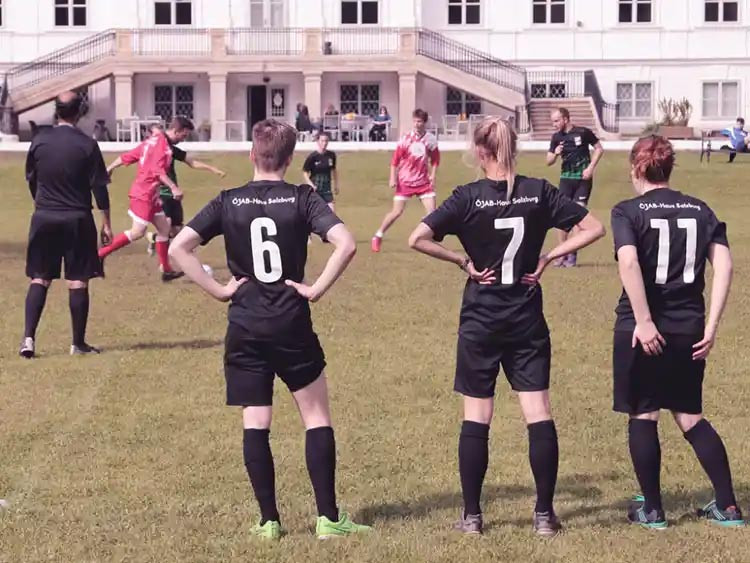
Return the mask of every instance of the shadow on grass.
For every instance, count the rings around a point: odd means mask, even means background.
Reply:
[[[195,339],[184,341],[154,341],[138,343],[118,345],[105,348],[103,352],[114,351],[128,351],[151,350],[186,349],[205,349],[217,347],[223,345],[225,341],[218,339]]]

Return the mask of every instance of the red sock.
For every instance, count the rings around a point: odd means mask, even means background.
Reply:
[[[98,254],[100,258],[103,258],[114,252],[119,249],[131,243],[131,241],[127,234],[124,232],[116,235],[110,244],[99,249]]]
[[[157,239],[155,243],[156,251],[163,272],[171,272],[172,270],[169,261],[168,252],[169,244],[168,240],[163,241]]]

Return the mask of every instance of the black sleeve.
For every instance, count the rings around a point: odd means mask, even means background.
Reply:
[[[599,139],[592,130],[586,128],[584,135],[584,144],[587,144],[593,147],[598,143],[599,143]]]
[[[223,223],[222,219],[223,213],[223,201],[224,191],[210,202],[186,225],[198,233],[202,240],[203,245],[214,238],[223,234]]]
[[[462,187],[457,187],[449,198],[442,203],[436,210],[422,220],[434,233],[434,240],[441,241],[448,235],[458,235],[465,221],[468,212],[467,205],[467,198]]]
[[[341,219],[337,217],[324,200],[308,185],[299,186],[300,189],[302,208],[308,227],[311,232],[316,234],[326,241],[326,235],[331,228],[338,224],[342,223]]]
[[[623,246],[637,246],[638,240],[637,233],[632,219],[624,208],[621,203],[613,208],[611,214],[611,224],[614,241],[615,253]]]
[[[33,142],[27,154],[25,169],[25,173],[32,199],[35,199],[37,188],[36,161],[35,160],[34,153],[36,145]]]
[[[172,153],[173,159],[178,161],[185,162],[185,161],[187,157],[187,152],[180,148],[176,146],[172,146]]]
[[[589,211],[584,207],[577,204],[567,197],[559,192],[559,190],[546,181],[543,181],[543,191],[549,214],[550,225],[556,228],[567,232],[584,219],[588,215]]]
[[[714,243],[729,247],[727,235],[727,227],[726,223],[719,220],[714,213],[714,212],[709,209],[709,239],[710,243]]]
[[[560,141],[559,141],[557,133],[554,133],[552,137],[550,142],[550,146],[548,150],[548,152],[554,153],[554,152]]]
[[[89,185],[93,193],[98,209],[103,210],[109,210],[110,206],[109,195],[107,186],[110,180],[101,151],[97,143],[95,143],[92,150],[89,163]]]
[[[312,164],[314,153],[311,153],[305,160],[303,166],[303,172],[311,173],[312,171]]]

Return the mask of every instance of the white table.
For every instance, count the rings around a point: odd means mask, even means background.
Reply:
[[[369,116],[357,116],[353,119],[346,119],[342,116],[340,123],[340,128],[342,132],[348,132],[350,140],[366,141],[372,121]]]

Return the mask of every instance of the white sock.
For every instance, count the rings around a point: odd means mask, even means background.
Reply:
[[[384,237],[384,233],[380,230],[379,230],[375,233],[375,237],[378,238],[382,238]]]

